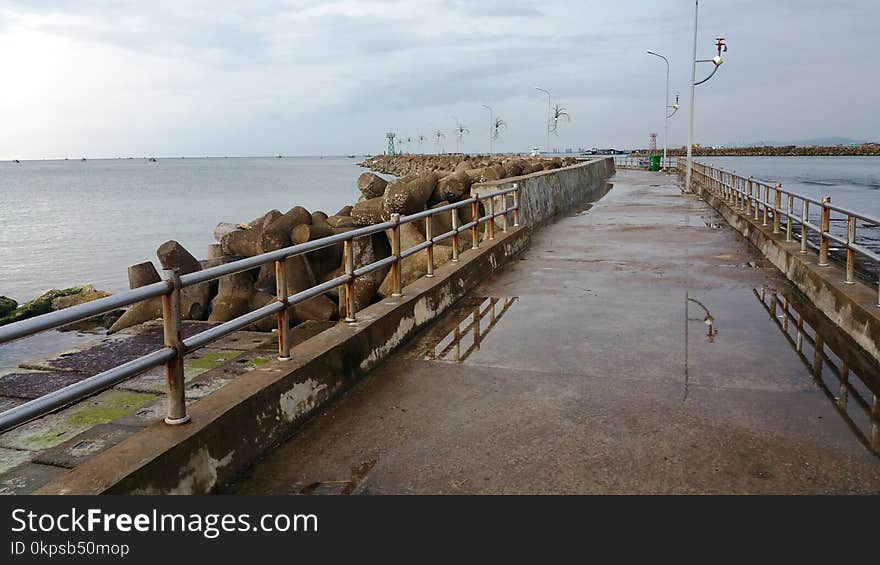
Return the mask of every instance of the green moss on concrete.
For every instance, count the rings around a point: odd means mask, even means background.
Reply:
[[[82,426],[68,426],[63,424],[38,434],[26,437],[22,439],[22,444],[26,449],[38,451],[53,447],[62,443],[86,429]]]
[[[99,397],[97,401],[81,408],[74,409],[65,421],[74,425],[86,425],[90,427],[98,424],[107,423],[133,412],[145,404],[157,398],[157,396],[152,394],[121,391],[116,391],[103,397]]]
[[[255,368],[263,365],[269,362],[269,358],[259,357],[249,360],[248,364]]]
[[[243,353],[239,351],[225,350],[219,350],[206,353],[197,358],[186,359],[184,363],[186,368],[188,368],[205,371],[213,369]]]

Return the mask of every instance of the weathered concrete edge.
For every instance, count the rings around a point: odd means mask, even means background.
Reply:
[[[843,269],[833,264],[821,268],[818,264],[818,257],[814,252],[800,253],[800,242],[785,242],[785,234],[772,234],[772,226],[766,227],[732,208],[728,202],[705,190],[699,195],[725,218],[727,222],[748,240],[820,310],[838,327],[848,335],[880,364],[880,309],[877,305],[877,290],[859,281],[851,285],[844,284],[845,274]]]
[[[182,426],[153,425],[100,454],[40,489],[34,494],[207,494],[245,469],[270,448],[291,435],[302,422],[383,360],[416,331],[437,317],[473,287],[528,247],[531,229],[517,226],[506,233],[499,232],[495,240],[482,242],[481,249],[464,251],[458,263],[449,262],[438,267],[434,278],[422,278],[405,288],[404,297],[388,298],[359,312],[356,324],[340,323],[292,349],[294,360],[286,362],[273,361],[193,404],[189,410],[193,421]]]

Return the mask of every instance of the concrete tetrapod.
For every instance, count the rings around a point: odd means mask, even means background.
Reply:
[[[424,250],[401,260],[401,276],[402,286],[406,286],[427,274],[427,254]],[[412,222],[400,225],[401,250],[405,250],[426,241],[424,236]],[[442,246],[434,245],[434,264],[437,266],[450,260],[452,256],[452,246]],[[377,292],[379,296],[383,298],[391,295],[394,289],[389,272],[382,281]]]

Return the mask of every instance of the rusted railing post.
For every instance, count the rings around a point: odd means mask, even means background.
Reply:
[[[753,210],[754,212],[754,220],[757,221],[759,220],[760,203],[760,185],[755,186],[752,177],[749,178],[750,192],[752,192],[752,188],[754,188]]]
[[[495,212],[494,197],[487,198],[488,204],[488,216],[489,218],[487,223],[488,237],[489,240],[495,240]]]
[[[514,183],[513,186],[514,190],[513,195],[514,217],[514,227],[518,227],[520,224],[520,205],[519,190],[518,183]]]
[[[426,277],[434,277],[434,254],[433,243],[432,216],[425,217],[425,239],[428,244],[426,248],[426,264],[427,270]]]
[[[818,266],[828,266],[829,264],[828,254],[829,248],[829,243],[828,234],[830,227],[830,210],[827,205],[831,202],[831,196],[822,196],[822,203],[819,238],[820,237],[819,259]]]
[[[800,253],[807,253],[808,235],[808,230],[807,223],[809,219],[809,202],[806,200],[802,200],[801,232]]]
[[[775,234],[780,233],[781,229],[781,220],[780,216],[781,206],[781,197],[780,186],[778,183],[774,188],[774,197],[773,220],[773,233]]]
[[[458,209],[451,209],[451,219],[453,235],[452,236],[452,256],[451,261],[455,262],[459,262],[459,226]]]
[[[853,248],[855,241],[856,220],[854,216],[848,214],[847,219],[847,239],[846,262],[846,273],[845,284],[854,284],[855,252]]]
[[[176,270],[167,269],[162,271],[167,282],[171,285],[172,289],[170,293],[162,296],[163,327],[164,341],[165,346],[172,348],[175,352],[174,357],[165,364],[167,391],[167,412],[164,423],[171,425],[181,425],[191,420],[186,413],[184,383],[184,349],[182,337],[181,318],[181,282]]]
[[[400,213],[391,213],[391,221],[395,224],[391,229],[391,251],[396,260],[392,265],[391,269],[392,283],[392,296],[402,296],[402,279],[401,270],[402,266],[400,228]]]
[[[764,188],[763,213],[763,220],[762,225],[766,227],[769,225],[768,220],[769,195],[770,188],[769,185],[765,185]]]
[[[786,242],[792,242],[792,223],[793,202],[794,198],[790,193],[787,197],[787,202],[786,209],[787,207],[786,220]]]
[[[345,273],[348,277],[345,284],[345,301],[346,309],[345,321],[351,323],[356,321],[356,315],[354,295],[354,268],[353,245],[353,240],[349,239],[344,241],[344,245],[343,249],[344,255],[344,269]]]
[[[284,304],[284,309],[277,314],[278,331],[278,361],[286,361],[290,360],[290,353],[289,330],[290,325],[289,312],[288,291],[287,272],[285,266],[285,259],[275,261],[276,289],[276,299]]]
[[[508,196],[509,195],[505,194],[500,196],[500,199],[503,205],[503,208],[501,212],[502,224],[502,232],[505,233],[508,231],[508,217],[509,209],[507,204]]]
[[[473,225],[471,228],[472,242],[472,248],[475,249],[479,248],[479,199],[474,196],[474,200],[471,204],[471,214]]]

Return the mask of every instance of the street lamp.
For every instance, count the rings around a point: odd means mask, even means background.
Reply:
[[[665,109],[664,113],[665,117],[664,130],[664,149],[663,156],[664,168],[667,161],[668,129],[668,119],[677,112],[679,107],[677,94],[675,104],[669,106],[669,60],[664,56],[649,49],[646,53],[660,58],[664,60],[666,64],[666,76]],[[673,109],[672,114],[667,114],[669,109]]]
[[[489,155],[491,156],[493,153],[493,125],[494,121],[493,112],[492,108],[489,105],[483,104],[481,106],[485,108],[489,111],[489,149],[490,147]]]
[[[696,60],[697,44],[698,18],[699,0],[695,0],[694,40],[693,45],[693,57],[690,92],[690,110],[688,136],[687,159],[687,164],[685,186],[685,190],[691,190],[692,166],[693,132],[694,102],[695,90],[695,86],[704,83],[713,77],[723,62],[721,55],[722,52],[726,52],[727,48],[724,38],[720,37],[716,38],[717,55],[710,59],[700,60]],[[708,63],[714,64],[712,72],[704,79],[698,82],[696,80],[696,63]]]
[[[548,95],[548,109],[546,125],[547,129],[547,144],[546,149],[549,156],[550,150],[550,135],[551,131],[550,127],[551,119],[551,94],[549,91],[539,87],[536,87],[536,90],[540,91]]]

